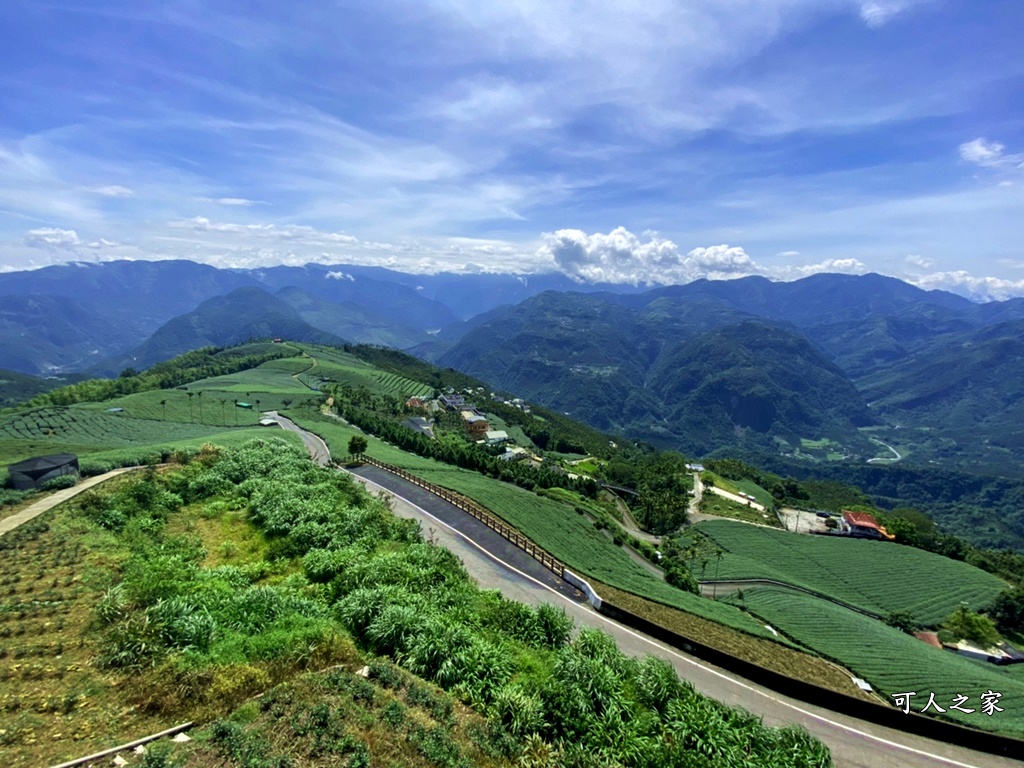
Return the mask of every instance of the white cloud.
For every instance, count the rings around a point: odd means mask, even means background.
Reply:
[[[868,271],[867,266],[856,258],[843,258],[841,259],[827,259],[817,263],[774,269],[763,273],[768,277],[781,280],[792,280],[816,274],[825,273],[861,274]]]
[[[28,231],[23,238],[24,244],[30,247],[37,248],[65,250],[72,250],[82,242],[76,231],[56,228],[41,228]]]
[[[105,185],[103,186],[96,186],[87,188],[87,191],[102,197],[113,198],[125,198],[134,196],[134,191],[127,187],[119,185]]]
[[[1006,147],[1002,144],[982,138],[978,138],[972,141],[964,143],[959,146],[960,155],[963,160],[983,166],[992,166],[999,165],[1002,160]]]
[[[328,271],[325,275],[325,279],[343,280],[347,280],[351,282],[355,282],[355,278],[353,275],[340,271]]]
[[[1024,295],[1024,280],[1012,280],[989,276],[978,277],[962,270],[935,273],[906,278],[908,281],[924,289],[931,290],[946,290],[963,295],[978,301],[998,301]]]
[[[857,258],[834,258],[803,265],[769,266],[757,263],[742,247],[723,245],[694,248],[683,255],[675,243],[650,233],[644,240],[620,226],[607,235],[600,233],[589,235],[579,230],[567,229],[544,235],[538,256],[551,261],[558,270],[581,282],[627,283],[635,285],[666,284],[683,284],[699,279],[727,279],[759,274],[773,280],[792,280],[823,272],[858,274],[868,272],[867,266]]]
[[[204,202],[211,202],[226,206],[239,207],[248,207],[266,204],[264,201],[254,200],[245,198],[225,197],[219,198],[200,198]]]
[[[776,254],[776,256],[780,257],[789,258],[795,257],[800,255],[800,252],[795,250],[790,250],[786,251],[783,251]]]
[[[924,269],[929,269],[933,267],[935,263],[933,259],[918,255],[908,255],[905,259],[906,263],[912,266]]]
[[[865,0],[860,3],[860,15],[863,21],[870,27],[875,28],[880,27],[905,10],[910,3],[905,0]]]
[[[740,276],[757,272],[758,268],[742,248],[723,245],[696,248],[683,255],[676,244],[653,233],[645,233],[645,240],[621,226],[607,234],[597,233],[589,235],[580,230],[566,229],[544,235],[538,256],[551,261],[558,270],[579,281],[640,284],[672,284],[689,282],[702,277],[719,277]]]

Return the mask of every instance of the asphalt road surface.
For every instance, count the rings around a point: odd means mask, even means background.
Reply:
[[[471,575],[482,588],[498,589],[508,598],[535,605],[546,602],[561,606],[579,625],[599,628],[614,636],[621,650],[632,655],[655,655],[667,659],[697,690],[729,705],[741,707],[762,717],[766,724],[776,726],[794,724],[802,726],[830,747],[836,766],[846,768],[1020,768],[1021,762],[957,747],[852,718],[780,695],[672,648],[606,618],[556,584],[554,575],[537,564],[542,573],[536,576],[531,569],[521,570],[522,561],[515,553],[531,563],[535,561],[461,511],[428,492],[374,467],[359,468],[357,478],[373,490],[392,493],[395,514],[421,521],[425,534],[460,557]],[[491,533],[496,539],[494,552],[488,551],[488,541],[482,537],[477,543],[476,534]],[[452,510],[484,528],[474,532],[468,524],[453,517]]]
[[[275,411],[268,411],[262,415],[277,421],[283,429],[299,434],[308,450],[312,459],[323,467],[330,464],[331,459],[329,450],[325,442],[317,436],[303,429],[286,417],[279,414]]]

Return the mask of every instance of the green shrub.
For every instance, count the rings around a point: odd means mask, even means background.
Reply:
[[[74,487],[77,481],[76,475],[65,474],[49,479],[43,483],[40,490],[49,491],[55,491]]]

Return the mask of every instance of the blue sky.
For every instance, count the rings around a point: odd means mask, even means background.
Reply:
[[[404,270],[564,271],[580,279],[662,283],[755,274],[786,280],[821,271],[876,271],[986,299],[1024,294],[1024,58],[1019,54],[1024,4],[1011,0],[646,0],[642,3],[563,0],[381,0],[377,2],[225,2],[125,0],[5,0],[0,72],[0,269],[21,269],[72,260],[188,258],[226,267],[318,262],[378,264]]]

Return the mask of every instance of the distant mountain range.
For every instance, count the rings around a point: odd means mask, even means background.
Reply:
[[[33,375],[91,368],[104,371],[176,317],[192,312],[203,302],[241,288],[259,288],[293,306],[307,323],[322,331],[355,342],[408,348],[429,343],[436,332],[500,305],[517,302],[546,289],[568,289],[576,284],[563,275],[411,275],[375,267],[308,265],[304,267],[277,267],[248,270],[224,270],[188,261],[119,261],[102,263],[78,263],[0,274],[0,366]]]
[[[950,293],[923,290],[883,275],[817,275],[786,284],[756,277],[655,288],[576,284],[563,275],[411,275],[381,268],[344,265],[225,270],[186,261],[73,264],[0,275],[0,368],[35,375],[75,372],[114,375],[124,367],[142,368],[203,344],[228,345],[252,337],[279,336],[327,343],[354,342],[393,346],[471,374],[604,429],[698,455],[738,447],[800,455],[807,445],[828,445],[820,457],[895,455],[878,446],[898,444],[909,459],[1019,475],[1024,457],[1024,299],[978,304]]]
[[[790,283],[775,283],[759,277],[714,282],[706,280],[634,294],[543,294],[511,307],[500,308],[469,322],[459,338],[441,338],[445,351],[429,350],[437,361],[513,390],[598,426],[699,455],[736,445],[769,452],[796,451],[808,441],[835,440],[833,451],[841,455],[893,455],[878,447],[878,438],[910,447],[912,459],[1019,476],[1024,455],[1024,299],[979,305],[948,292],[924,291],[896,279],[880,276],[817,275]]]

